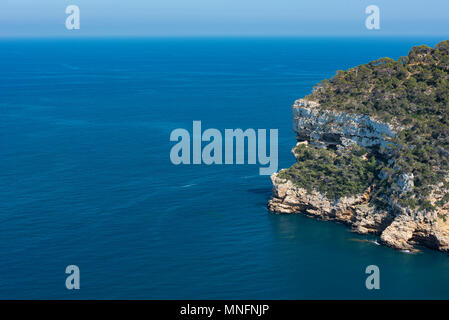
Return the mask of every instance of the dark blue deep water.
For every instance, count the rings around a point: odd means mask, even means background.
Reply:
[[[418,254],[407,254],[360,240],[375,238],[355,235],[342,225],[312,220],[299,215],[273,215],[265,209],[271,190],[269,177],[258,175],[258,165],[233,166],[173,166],[169,160],[170,132],[179,127],[191,130],[192,120],[201,120],[204,128],[279,128],[279,168],[290,166],[294,160],[289,152],[296,140],[291,128],[290,107],[294,100],[308,94],[315,83],[344,69],[384,56],[396,58],[406,54],[411,46],[422,44],[433,45],[444,39],[380,38],[348,39],[242,39],[130,39],[1,40],[0,48],[0,298],[98,298],[203,299],[224,298],[247,299],[370,298],[449,298],[449,258],[446,254],[424,250]],[[81,291],[68,291],[65,287],[65,267],[72,264],[79,265],[81,272]],[[371,264],[379,265],[381,273],[381,289],[373,292],[365,288],[365,267]]]

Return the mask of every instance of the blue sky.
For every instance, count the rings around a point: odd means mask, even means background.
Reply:
[[[60,36],[192,36],[286,36],[326,35],[337,36],[372,34],[385,35],[429,35],[444,36],[449,34],[449,0],[272,0],[86,0],[0,0],[0,37],[28,36],[37,37]],[[364,25],[366,7],[372,4],[379,6],[381,11],[381,31],[368,31]],[[81,29],[71,31],[65,30],[65,7],[72,4],[78,5],[81,12]]]

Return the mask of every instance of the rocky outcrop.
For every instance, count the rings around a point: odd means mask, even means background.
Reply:
[[[418,211],[400,206],[393,200],[389,198],[390,206],[387,210],[378,208],[370,202],[376,185],[368,186],[364,193],[334,200],[329,199],[323,194],[315,190],[307,190],[297,185],[293,181],[280,177],[278,173],[274,173],[271,178],[273,185],[273,194],[268,206],[272,212],[287,214],[293,214],[298,213],[319,219],[336,221],[344,223],[351,227],[353,231],[362,234],[369,233],[379,235],[383,244],[397,249],[413,251],[416,245],[421,245],[434,249],[449,252],[449,223],[445,217],[449,216],[449,205],[440,208],[436,211]],[[317,102],[300,99],[293,106],[293,127],[297,135],[298,144],[310,144],[316,147],[325,148],[344,149],[352,144],[356,144],[385,155],[388,161],[388,150],[391,145],[390,140],[401,128],[380,122],[365,115],[348,114],[341,112],[320,109]],[[413,189],[413,174],[402,174],[396,182],[402,192],[408,192]],[[436,186],[434,193],[429,197],[430,203],[436,203],[439,199],[439,194],[445,194],[438,189],[442,186]]]
[[[368,204],[372,188],[368,188],[364,194],[358,196],[341,198],[337,201],[332,201],[328,199],[322,194],[316,191],[310,192],[293,184],[292,181],[280,178],[276,173],[271,176],[273,187],[273,196],[268,205],[269,209],[274,212],[287,214],[294,213],[301,213],[305,215],[323,220],[331,220],[341,222],[351,226],[354,231],[361,234],[372,233],[378,233],[389,225],[393,219],[389,213],[380,211],[375,212],[374,208]]]

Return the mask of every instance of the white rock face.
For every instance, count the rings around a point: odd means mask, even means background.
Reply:
[[[318,109],[319,104],[316,102],[299,99],[292,105],[293,121],[293,129],[297,133],[300,140],[305,140],[317,145],[347,145],[354,143],[367,148],[380,147],[380,146],[387,147],[388,143],[388,138],[394,137],[396,133],[390,125],[374,120],[366,115],[347,114],[347,113],[323,110]]]
[[[316,191],[310,193],[296,185],[291,180],[281,179],[276,173],[271,177],[273,185],[273,195],[268,205],[271,211],[284,214],[299,213],[325,220],[334,220],[350,225],[353,231],[359,233],[371,233],[378,234],[383,243],[394,248],[405,250],[414,250],[414,245],[419,244],[438,250],[449,252],[449,222],[440,218],[440,214],[449,215],[449,205],[445,208],[441,208],[436,212],[417,212],[409,208],[401,208],[394,202],[389,203],[393,209],[388,211],[380,210],[368,205],[373,191],[373,186],[369,187],[363,194],[342,198],[337,201],[331,201],[324,195]],[[388,152],[390,141],[400,129],[373,119],[365,115],[359,115],[320,109],[317,102],[300,99],[295,102],[292,108],[293,116],[293,128],[297,134],[299,144],[309,144],[319,147],[329,147],[344,148],[352,144],[356,144],[369,149],[375,149],[379,152]],[[414,187],[414,175],[410,173],[401,175],[397,183],[402,192],[412,191]],[[437,191],[430,201],[434,204],[439,198]],[[387,178],[386,173],[380,172],[380,179]]]

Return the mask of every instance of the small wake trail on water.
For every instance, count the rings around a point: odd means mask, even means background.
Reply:
[[[348,240],[350,240],[350,241],[366,243],[374,244],[378,246],[380,246],[380,243],[376,240],[361,239],[353,238],[352,238]]]
[[[189,188],[193,186],[194,186],[198,185],[195,183],[191,183],[193,184],[188,184],[178,187],[181,188]]]

